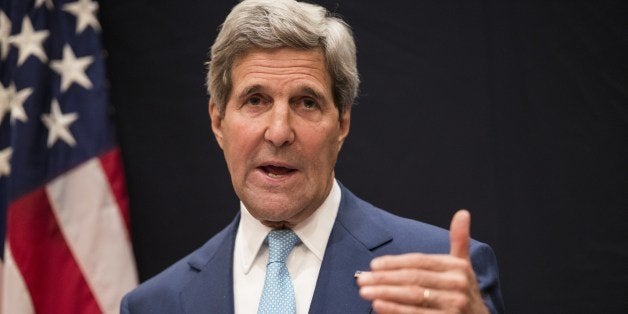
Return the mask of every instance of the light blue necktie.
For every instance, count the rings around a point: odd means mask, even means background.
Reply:
[[[269,247],[269,255],[267,264],[264,288],[258,309],[259,314],[279,313],[283,314],[296,312],[295,297],[293,288],[288,270],[285,263],[287,257],[292,249],[300,240],[293,231],[289,229],[282,229],[280,230],[272,230],[268,235],[266,239]]]

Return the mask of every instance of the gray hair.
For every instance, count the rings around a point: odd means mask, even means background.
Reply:
[[[325,56],[326,64],[332,83],[334,102],[340,113],[351,107],[357,95],[359,82],[356,61],[356,49],[352,33],[348,25],[339,18],[333,16],[324,8],[317,5],[289,0],[245,0],[234,7],[222,25],[219,33],[211,49],[210,59],[207,63],[208,67],[207,81],[208,93],[223,114],[232,87],[231,74],[232,66],[237,58],[256,48],[269,49],[284,47],[303,49],[321,48]]]

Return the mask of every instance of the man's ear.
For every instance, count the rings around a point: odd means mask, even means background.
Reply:
[[[339,123],[340,131],[338,140],[339,144],[338,150],[340,151],[340,149],[342,146],[349,133],[351,116],[351,107],[347,106],[344,110],[342,114],[340,115],[340,119]]]
[[[220,109],[216,104],[213,99],[213,97],[210,97],[209,104],[209,114],[211,121],[211,127],[215,137],[222,150],[223,146],[223,135],[221,127],[222,127],[222,119],[223,117],[220,111]]]

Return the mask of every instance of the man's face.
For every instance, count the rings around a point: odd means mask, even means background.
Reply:
[[[332,186],[336,159],[349,129],[350,111],[346,109],[341,118],[333,100],[332,85],[326,66],[323,53],[319,50],[300,50],[288,48],[254,50],[238,58],[232,67],[232,87],[223,116],[220,115],[219,108],[210,100],[210,113],[213,131],[220,146],[223,150],[235,192],[253,216],[268,226],[275,227],[293,226],[310,216],[324,201]]]

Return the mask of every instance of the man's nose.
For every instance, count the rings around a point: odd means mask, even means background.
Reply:
[[[269,114],[269,121],[264,136],[265,140],[277,147],[289,145],[295,140],[295,133],[292,124],[291,109],[289,103],[275,103]]]

